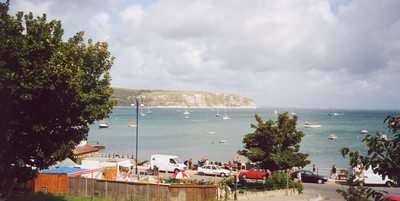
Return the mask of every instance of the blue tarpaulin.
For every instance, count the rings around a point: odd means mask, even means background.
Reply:
[[[48,174],[71,174],[76,173],[81,171],[83,170],[79,168],[67,167],[59,167],[57,168],[44,170],[39,173]]]

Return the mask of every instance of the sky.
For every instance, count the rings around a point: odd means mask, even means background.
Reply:
[[[400,0],[249,0],[102,0],[12,0],[11,5],[12,14],[18,11],[31,11],[36,15],[47,14],[48,18],[61,20],[65,31],[65,39],[80,31],[84,31],[86,37],[99,41],[106,41],[115,60],[111,73],[113,87],[141,89],[192,90],[212,91],[247,96],[255,100],[258,107],[330,108],[359,109],[400,109],[399,77],[400,71]]]

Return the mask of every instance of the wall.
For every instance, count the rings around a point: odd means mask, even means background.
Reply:
[[[34,192],[40,192],[59,193],[67,193],[68,191],[68,178],[66,174],[40,174],[35,178],[34,183]]]

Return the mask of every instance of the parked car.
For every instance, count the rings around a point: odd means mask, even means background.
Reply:
[[[291,174],[291,178],[293,179],[297,179],[298,177],[298,173],[300,172],[301,176],[301,180],[302,182],[315,183],[321,184],[326,182],[329,179],[325,176],[317,175],[310,171],[306,170],[301,170],[297,171],[296,171]]]
[[[225,169],[221,169],[219,166],[213,165],[206,165],[198,168],[198,172],[199,174],[210,175],[215,175],[224,177],[227,176],[231,175],[231,171]]]
[[[150,168],[152,171],[154,167],[157,167],[159,171],[176,172],[180,171],[184,171],[186,167],[187,166],[182,163],[181,163],[178,157],[179,156],[157,154],[159,155],[152,155],[150,159]]]
[[[400,201],[400,194],[389,194],[385,195],[383,200],[386,201]]]
[[[270,176],[271,174],[269,170],[265,170],[254,168],[253,168],[249,170],[244,170],[239,172],[239,177],[242,177],[244,179],[260,179],[264,180]]]
[[[356,183],[357,183],[362,186],[363,185],[385,185],[389,187],[393,186],[395,183],[394,181],[388,178],[388,176],[382,177],[382,175],[373,172],[373,170],[371,166],[369,166],[368,169],[364,170],[360,170],[357,167],[353,168],[352,173],[353,174],[355,174],[353,182]]]

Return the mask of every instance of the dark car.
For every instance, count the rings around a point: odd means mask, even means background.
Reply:
[[[325,176],[317,175],[310,171],[306,170],[301,170],[294,172],[291,174],[291,178],[294,179],[298,179],[298,174],[300,171],[301,175],[301,180],[302,182],[315,183],[322,184],[320,183],[324,183],[329,179]]]

